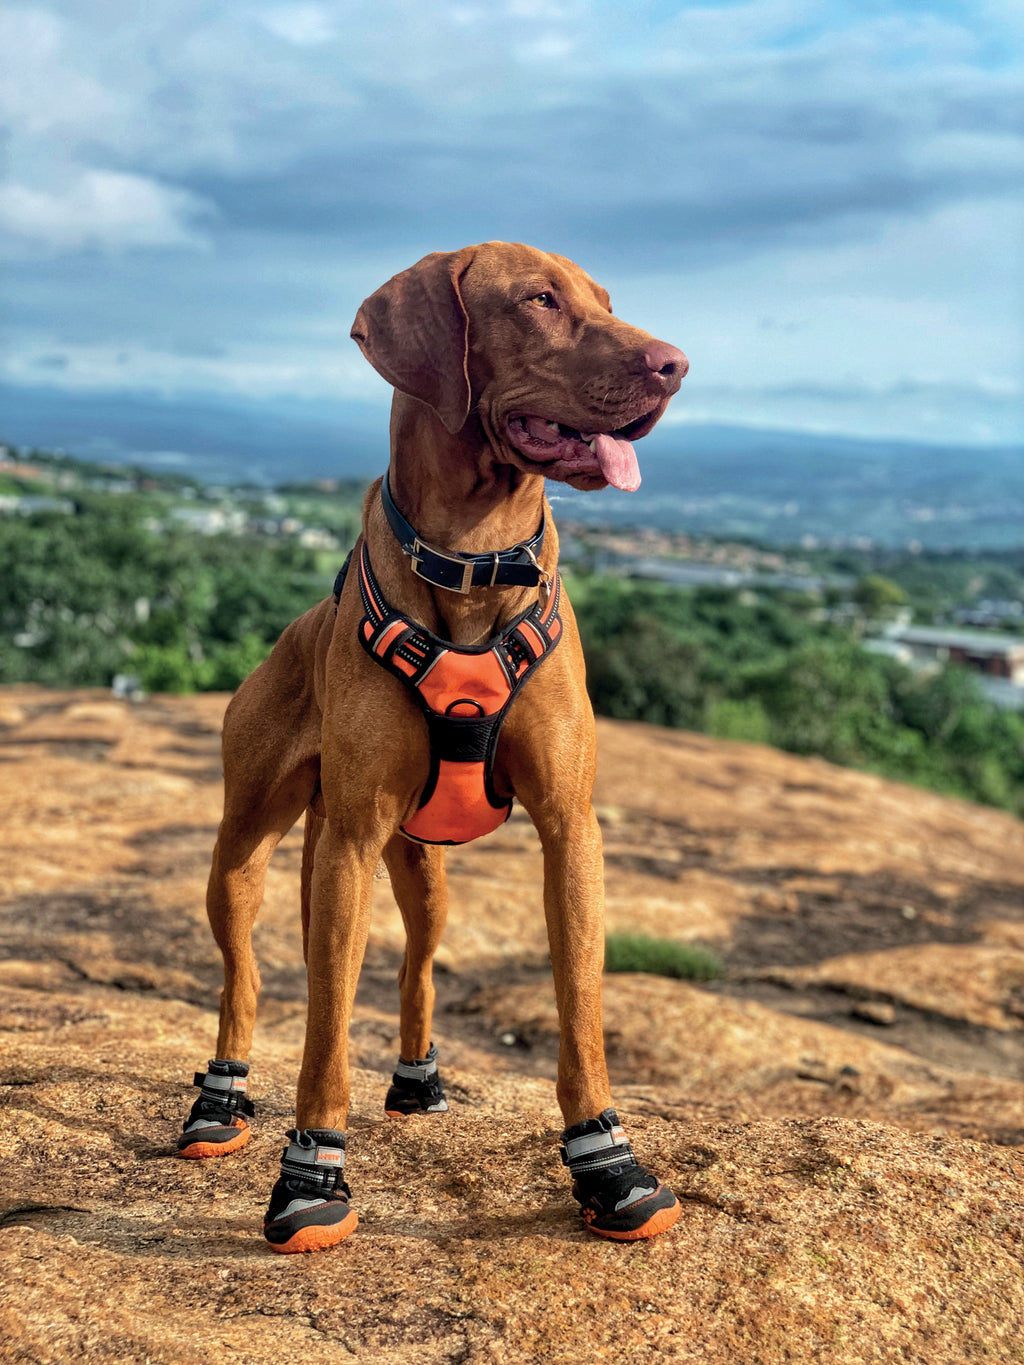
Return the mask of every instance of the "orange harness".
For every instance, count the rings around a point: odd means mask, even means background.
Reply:
[[[359,641],[374,659],[413,690],[425,714],[430,744],[430,773],[416,813],[400,828],[408,837],[423,843],[452,845],[467,842],[497,828],[511,813],[512,801],[496,794],[493,784],[493,768],[500,729],[519,688],[555,647],[563,630],[558,612],[560,581],[556,573],[546,605],[537,602],[483,646],[468,648],[448,643],[390,606],[373,575],[366,544],[362,541],[359,557],[359,581],[365,615],[359,627]]]

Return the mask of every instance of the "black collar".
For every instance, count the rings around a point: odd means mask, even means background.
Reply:
[[[412,572],[432,585],[460,593],[468,593],[473,587],[490,586],[535,586],[549,577],[538,563],[544,540],[545,524],[543,513],[540,527],[533,537],[507,549],[484,554],[462,554],[443,551],[426,545],[395,505],[390,491],[388,477],[385,473],[381,486],[381,496],[385,515],[404,553],[410,557]]]

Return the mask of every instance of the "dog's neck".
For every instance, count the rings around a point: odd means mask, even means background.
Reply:
[[[449,433],[426,405],[397,395],[392,409],[390,486],[397,505],[426,542],[448,551],[478,554],[504,549],[536,534],[543,511],[543,479],[524,473],[494,456],[475,418],[471,418],[460,433]]]
[[[475,555],[505,549],[534,536],[545,514],[544,481],[494,457],[476,420],[471,418],[461,433],[448,433],[430,408],[397,393],[392,407],[389,483],[395,503],[423,540],[438,549]],[[537,598],[537,589],[477,588],[464,595],[429,586],[416,577],[386,521],[378,495],[368,503],[365,527],[371,556],[386,596],[436,632],[463,646],[484,641]],[[549,516],[540,564],[553,575],[558,557],[557,534]]]

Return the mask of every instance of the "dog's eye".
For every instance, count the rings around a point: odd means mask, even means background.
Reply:
[[[529,302],[541,308],[548,309],[557,309],[558,305],[552,293],[548,292],[542,292],[530,298]]]

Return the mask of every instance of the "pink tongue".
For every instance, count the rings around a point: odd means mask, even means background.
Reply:
[[[629,441],[609,434],[600,434],[593,438],[593,448],[603,476],[608,483],[624,491],[636,491],[641,483],[641,475],[633,446]]]

